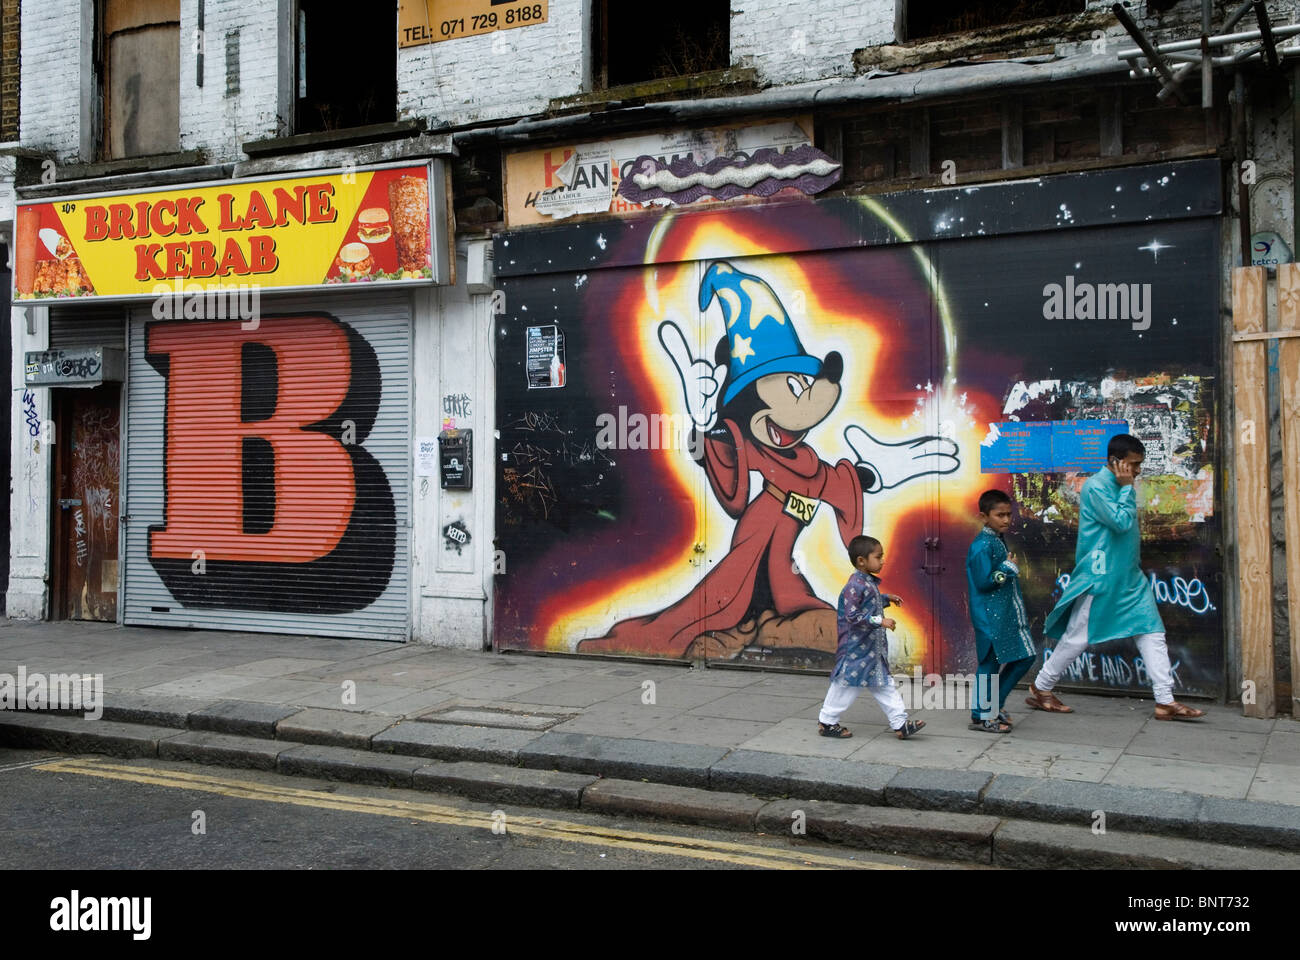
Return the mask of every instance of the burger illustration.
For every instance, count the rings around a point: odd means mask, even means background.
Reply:
[[[364,243],[356,242],[351,242],[346,244],[341,248],[335,261],[335,265],[341,277],[346,280],[356,279],[367,276],[373,272],[375,265],[369,249]]]
[[[357,218],[357,231],[358,239],[367,244],[379,244],[389,239],[392,233],[388,211],[381,207],[370,207],[360,211]]]

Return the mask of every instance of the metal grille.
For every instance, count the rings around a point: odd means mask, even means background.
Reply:
[[[259,328],[245,332],[238,321],[156,321],[144,309],[133,316],[130,329],[127,453],[125,623],[403,640],[409,635],[410,547],[410,300],[346,293],[328,298],[264,301]]]

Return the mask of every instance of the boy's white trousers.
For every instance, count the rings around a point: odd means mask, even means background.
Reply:
[[[857,686],[831,682],[819,715],[819,721],[824,724],[831,725],[835,724],[864,688]],[[890,728],[896,730],[903,726],[907,719],[907,715],[901,694],[892,681],[887,687],[865,687],[870,691],[885,714]]]

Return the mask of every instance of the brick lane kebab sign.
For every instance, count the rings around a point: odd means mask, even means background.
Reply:
[[[15,228],[14,300],[147,297],[169,293],[176,289],[208,291],[252,286],[268,290],[336,284],[427,282],[433,280],[430,179],[427,165],[255,181],[230,181],[146,193],[77,198],[18,205]]]

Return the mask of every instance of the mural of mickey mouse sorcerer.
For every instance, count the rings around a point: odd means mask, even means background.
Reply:
[[[736,656],[774,617],[790,628],[774,632],[791,646],[812,649],[834,648],[834,607],[816,595],[794,560],[796,540],[822,508],[831,511],[844,544],[864,531],[864,497],[929,474],[951,473],[960,467],[957,443],[941,436],[924,436],[898,443],[882,443],[860,426],[846,427],[843,438],[853,456],[830,463],[822,459],[810,436],[839,402],[845,369],[841,355],[833,350],[822,359],[806,351],[790,317],[773,288],[761,278],[721,261],[709,265],[698,292],[702,312],[717,302],[725,329],[711,361],[694,358],[683,330],[669,319],[658,326],[659,340],[680,381],[684,404],[698,434],[691,442],[717,501],[736,522],[728,555],[689,594],[657,614],[620,621],[604,636],[579,642],[578,652],[635,653],[663,656]],[[751,484],[758,482],[762,489],[755,497]]]

